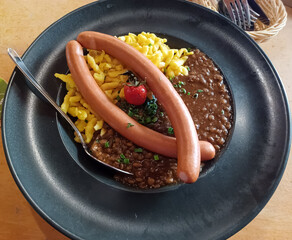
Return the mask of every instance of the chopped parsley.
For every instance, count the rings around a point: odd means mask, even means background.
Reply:
[[[158,110],[157,100],[154,95],[151,99],[147,98],[144,104],[142,105],[137,106],[130,104],[123,100],[118,103],[118,106],[131,117],[135,120],[141,124],[145,125],[153,123],[157,121],[159,117],[157,110]],[[135,125],[132,124],[128,122],[127,127],[128,128],[129,128]]]
[[[158,121],[158,117],[153,117],[152,119],[152,123],[154,123]]]
[[[146,101],[146,106],[144,108],[145,111],[148,116],[154,116],[156,114],[158,106],[156,102],[157,102],[157,99],[153,96],[154,97],[150,100]]]
[[[108,140],[106,143],[105,141],[104,147],[107,148],[110,146],[110,145]]]
[[[123,161],[124,164],[129,164],[129,159],[127,158],[126,157]]]
[[[128,128],[135,126],[131,123],[128,123],[127,125],[127,129]]]
[[[126,158],[124,154],[120,154],[120,158],[116,160],[120,163],[129,164],[130,162],[131,161],[127,158]]]
[[[185,94],[187,93],[187,92],[185,88],[181,88],[180,91],[181,92]]]
[[[189,66],[186,66],[186,68],[189,72],[190,70]]]
[[[146,117],[145,123],[146,121],[147,125],[149,122],[150,124],[152,120],[150,116]]]
[[[172,127],[169,127],[168,130],[168,134],[174,134],[174,131]]]
[[[185,85],[185,82],[179,81],[178,83],[173,85],[175,88],[182,88],[183,85]]]
[[[135,147],[134,152],[138,153],[142,153],[143,151],[143,149],[141,148],[136,148]]]
[[[205,92],[203,91],[205,90],[199,89],[196,91],[198,92],[193,95],[194,98],[198,98],[199,97],[199,93]]]
[[[134,114],[131,109],[129,109],[128,114],[128,116],[132,117]]]
[[[154,160],[159,160],[159,156],[157,154],[153,156],[154,158]]]

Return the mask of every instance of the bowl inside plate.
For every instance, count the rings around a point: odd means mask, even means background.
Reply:
[[[85,171],[93,177],[99,181],[112,187],[122,190],[139,193],[155,193],[168,191],[178,189],[183,183],[173,184],[164,186],[159,188],[141,189],[136,188],[128,186],[114,180],[114,172],[115,171],[103,166],[89,157],[87,154],[85,154],[81,144],[74,142],[74,136],[72,128],[59,116],[57,116],[57,122],[58,130],[60,134],[61,138],[66,149],[71,156],[78,165]],[[224,147],[220,151],[213,160],[208,161],[204,162],[204,165],[200,174],[199,179],[211,172],[217,162],[220,161],[220,157],[228,146],[230,140],[232,136],[233,128],[235,121],[235,107],[233,103],[232,91],[226,78],[220,68],[220,63],[214,63],[224,77],[224,83],[226,86],[231,97],[231,103],[233,111],[233,122],[232,127],[229,131]],[[159,34],[155,33],[158,37],[167,39],[167,45],[171,48],[179,49],[182,48],[189,48],[193,49],[197,46],[193,46],[189,43],[177,37],[172,36],[165,34]],[[62,102],[67,91],[66,90],[65,84],[61,84],[58,93],[57,100],[56,102],[60,105]],[[125,33],[121,35],[126,35],[129,33]]]

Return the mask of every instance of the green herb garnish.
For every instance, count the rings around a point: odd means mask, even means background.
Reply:
[[[147,115],[150,116],[154,116],[156,114],[158,106],[156,102],[158,100],[153,96],[154,97],[150,100],[146,102],[146,105],[144,109]]]
[[[129,164],[129,159],[127,158],[126,157],[123,161],[124,164]]]
[[[170,134],[174,134],[174,131],[172,127],[169,127],[168,130],[169,135]]]
[[[189,66],[186,66],[186,68],[189,72],[190,70]]]
[[[121,162],[125,164],[129,164],[129,162],[130,162],[128,158],[126,158],[124,154],[120,154],[120,158],[116,160],[120,163],[121,163]]]
[[[151,121],[153,122],[151,123],[154,123],[158,121],[158,118],[157,117],[153,117]]]
[[[185,94],[187,93],[186,90],[187,89],[181,88],[180,91],[181,92]]]
[[[148,45],[149,47],[153,45],[151,44],[150,42]]]
[[[182,88],[183,85],[185,85],[185,82],[179,81],[176,85],[175,87]]]
[[[200,93],[205,91],[201,89],[198,89],[197,92]]]
[[[143,149],[141,148],[136,148],[135,147],[134,152],[139,153],[143,152]]]
[[[159,160],[159,156],[157,155],[152,156],[154,157],[154,160]]]
[[[109,145],[109,141],[107,141],[104,145],[105,148],[108,148],[110,144]]]
[[[128,123],[127,125],[127,129],[128,128],[135,126],[131,123]]]
[[[190,95],[192,93],[188,92],[187,95]]]
[[[153,97],[152,95],[152,99],[147,98],[144,104],[139,106],[137,106],[130,104],[123,100],[118,103],[119,107],[131,117],[135,120],[141,124],[145,125],[151,123],[153,117],[158,117],[157,114],[158,105],[157,104],[157,100],[154,95]],[[128,124],[126,128],[129,128],[133,126],[132,124]]]
[[[134,114],[131,109],[129,109],[128,114],[128,116],[132,117]]]
[[[146,117],[146,121],[145,119],[146,123],[150,123],[152,121],[151,117],[147,116],[149,117]]]

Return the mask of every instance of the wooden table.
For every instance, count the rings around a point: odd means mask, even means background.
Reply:
[[[47,27],[55,21],[67,13],[79,7],[88,3],[93,2],[92,0],[52,0],[48,1],[42,0],[0,0],[0,78],[8,81],[14,67],[14,65],[6,53],[8,47],[12,47],[22,54],[37,36]],[[30,206],[24,198],[17,187],[10,173],[7,165],[2,147],[0,149],[0,240],[15,239],[36,239],[41,240],[68,239],[43,220]],[[281,182],[275,193],[266,206],[252,222],[230,239],[236,240],[263,239],[267,240],[282,239],[292,239],[292,164],[290,155],[287,167]],[[260,45],[264,50],[276,68],[281,77],[287,92],[289,98],[292,99],[292,83],[291,79],[292,61],[292,9],[287,7],[288,17],[287,26],[275,37],[267,42]]]

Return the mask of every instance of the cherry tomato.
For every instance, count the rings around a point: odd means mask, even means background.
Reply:
[[[136,105],[141,105],[145,102],[147,95],[147,91],[145,86],[144,85],[134,86],[130,86],[126,85],[124,88],[124,92],[126,101],[131,104]]]

